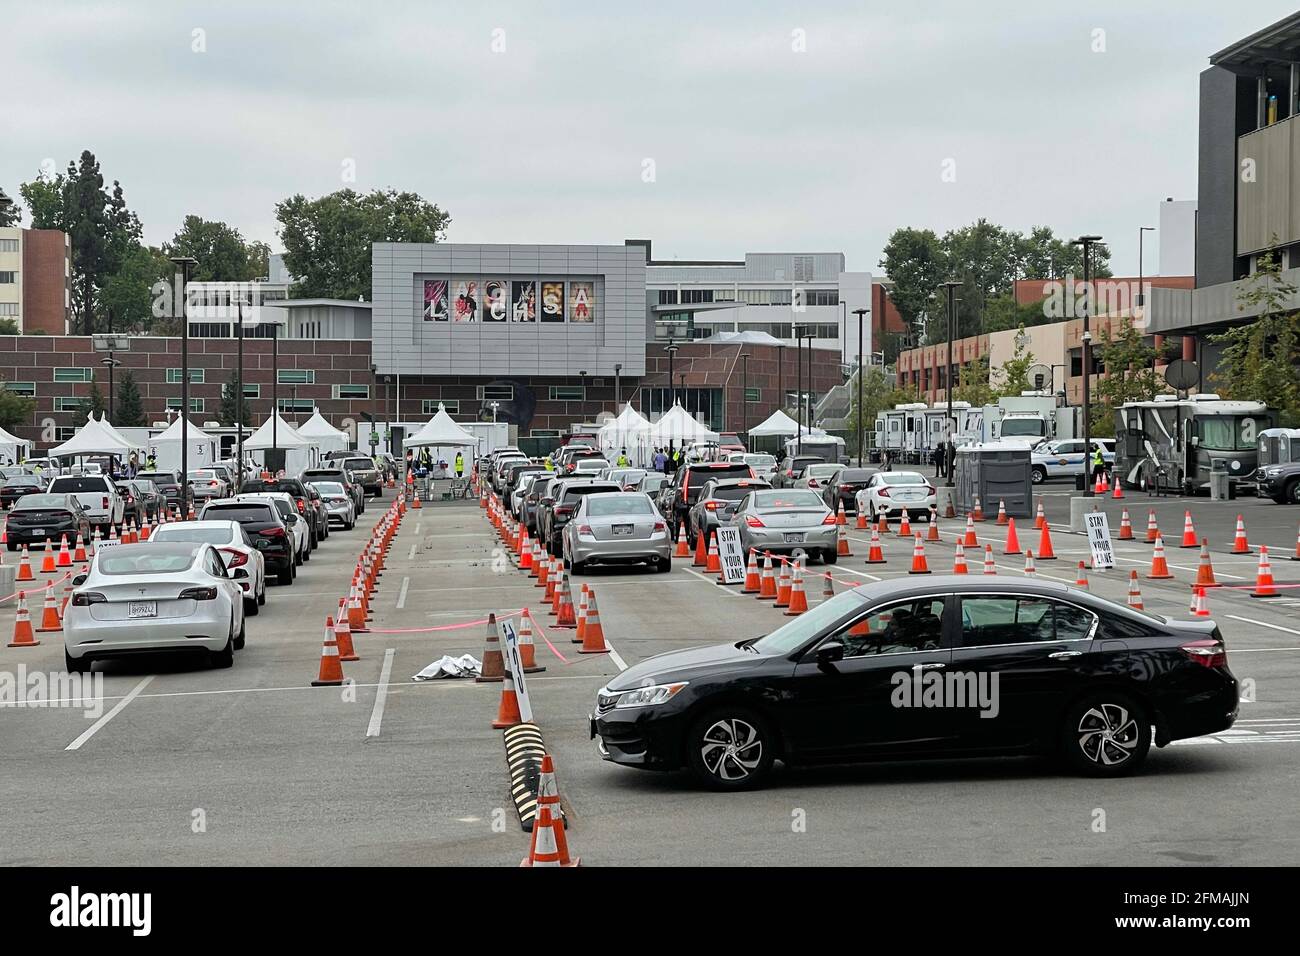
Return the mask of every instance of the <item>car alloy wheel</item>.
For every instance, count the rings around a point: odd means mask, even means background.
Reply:
[[[1069,762],[1082,773],[1093,776],[1118,776],[1133,772],[1145,760],[1150,744],[1150,722],[1139,705],[1120,694],[1105,693],[1091,695],[1075,704],[1068,713],[1063,727],[1065,754]]]
[[[752,723],[733,717],[716,721],[704,731],[700,744],[700,760],[705,769],[720,781],[729,785],[738,785],[748,780],[763,763],[765,755],[762,736]]]

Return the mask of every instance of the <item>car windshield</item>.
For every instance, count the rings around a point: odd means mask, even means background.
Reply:
[[[51,494],[40,494],[38,495],[27,495],[18,500],[16,507],[22,510],[58,508],[67,510],[68,504],[65,495]]]
[[[234,520],[242,523],[249,522],[267,522],[273,520],[269,505],[241,504],[232,504],[228,505],[217,505],[206,508],[203,513],[205,519],[212,518],[223,520]]]
[[[755,507],[762,509],[824,508],[825,506],[820,496],[811,491],[795,490],[760,492],[755,495]]]
[[[649,515],[654,513],[648,497],[638,494],[629,494],[607,497],[592,497],[587,504],[587,515],[592,516],[631,515]]]
[[[609,462],[606,459],[590,457],[580,459],[576,464],[576,469],[584,471],[598,471],[609,466]]]
[[[103,477],[62,477],[54,480],[49,490],[53,492],[71,493],[94,492],[105,492],[105,483]]]
[[[849,469],[845,468],[840,474],[839,479],[842,482],[861,482],[866,480],[874,473],[866,469]]]
[[[791,653],[842,618],[850,615],[866,604],[865,600],[853,591],[846,591],[831,599],[818,604],[771,633],[760,639],[750,646],[756,652],[767,655],[777,655]]]
[[[99,557],[98,570],[103,574],[114,575],[175,573],[187,570],[194,561],[194,554],[162,553],[150,550],[140,550],[130,547],[109,549]]]
[[[915,485],[924,485],[929,483],[925,477],[918,473],[895,472],[886,474],[882,481],[886,485],[900,485],[904,486]]]
[[[181,541],[212,544],[216,545],[230,543],[232,536],[231,530],[227,527],[193,527],[184,522],[178,522],[162,526],[155,530],[151,540],[166,541]]]

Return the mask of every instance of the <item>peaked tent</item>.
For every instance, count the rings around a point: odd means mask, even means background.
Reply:
[[[31,443],[11,434],[0,426],[0,456],[4,456],[16,463],[20,461],[28,455]]]
[[[89,455],[109,455],[122,456],[129,455],[132,450],[130,443],[120,435],[104,420],[96,420],[92,414],[84,425],[66,442],[52,448],[49,452],[50,457],[67,457]]]
[[[315,408],[313,416],[297,429],[298,434],[309,439],[315,439],[318,446],[322,452],[331,451],[345,451],[349,449],[351,442],[347,433],[332,426],[322,415],[319,408]]]
[[[181,440],[188,441],[188,463],[191,470],[201,468],[216,461],[219,445],[218,440],[180,416],[170,426],[149,441],[156,455],[157,467],[162,470],[179,470],[181,463]]]
[[[435,447],[442,446],[451,447],[478,446],[480,439],[456,423],[446,411],[442,403],[439,403],[438,411],[416,434],[404,440],[405,447]]]
[[[629,461],[639,468],[648,464],[649,450],[647,438],[652,428],[651,423],[628,403],[619,414],[602,425],[597,436],[598,444],[612,462],[616,459],[616,453],[626,448]]]
[[[317,459],[317,440],[302,435],[277,414],[267,419],[243,444],[244,453],[260,451],[265,452],[274,447],[285,451],[285,474],[296,475],[306,468],[314,466]],[[275,437],[273,447],[273,422]],[[267,464],[263,454],[263,466]]]
[[[748,434],[755,437],[793,435],[797,435],[800,430],[800,426],[796,421],[783,411],[778,409],[762,423],[748,430]]]
[[[652,445],[661,445],[670,442],[687,443],[702,441],[717,441],[719,434],[709,429],[689,414],[679,402],[652,425],[647,434],[647,438]]]

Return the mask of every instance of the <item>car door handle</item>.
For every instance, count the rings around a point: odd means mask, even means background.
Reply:
[[[1063,659],[1081,656],[1082,652],[1080,651],[1068,650],[1066,651],[1059,651],[1051,653],[1047,656],[1051,659]]]
[[[913,671],[922,671],[945,668],[945,664],[940,662],[936,662],[934,663],[926,663],[913,665]]]

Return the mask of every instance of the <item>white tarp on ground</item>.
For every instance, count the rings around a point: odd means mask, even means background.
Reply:
[[[301,434],[277,414],[264,422],[243,444],[244,452],[263,452],[261,464],[265,465],[265,452],[273,447],[285,450],[285,461],[284,470],[287,476],[296,476],[304,469],[315,466],[318,456],[316,440]]]
[[[799,434],[800,426],[796,421],[783,411],[778,409],[762,423],[748,430],[748,435],[755,437],[772,436],[787,436]]]
[[[457,424],[446,411],[443,405],[439,403],[438,411],[422,429],[414,435],[405,439],[404,443],[405,447],[477,447],[480,439]]]
[[[477,677],[481,673],[482,667],[481,662],[469,654],[458,657],[446,655],[428,665],[412,677],[412,680],[420,681],[447,678]]]
[[[699,441],[717,441],[719,434],[709,429],[689,414],[678,402],[652,426],[646,437],[652,446],[666,445],[670,442],[690,444]]]
[[[170,471],[179,470],[181,463],[181,445],[183,433],[188,446],[188,465],[191,471],[205,467],[217,460],[219,440],[179,416],[169,427],[150,439],[150,450],[156,455],[156,466],[159,470]]]
[[[67,441],[49,450],[50,457],[90,455],[107,455],[128,456],[133,448],[128,441],[117,433],[105,419],[96,420],[92,415],[88,416],[88,421]]]
[[[630,464],[637,467],[644,467],[649,464],[650,448],[648,437],[652,427],[650,422],[628,403],[616,418],[611,419],[601,426],[597,435],[597,440],[600,448],[611,462],[615,462],[619,453],[625,450]]]
[[[351,442],[347,433],[334,427],[325,419],[317,407],[312,417],[301,426],[297,428],[297,432],[303,436],[315,440],[321,452],[349,450]]]
[[[16,437],[0,426],[0,457],[6,458],[16,463],[27,457],[31,442]]]

